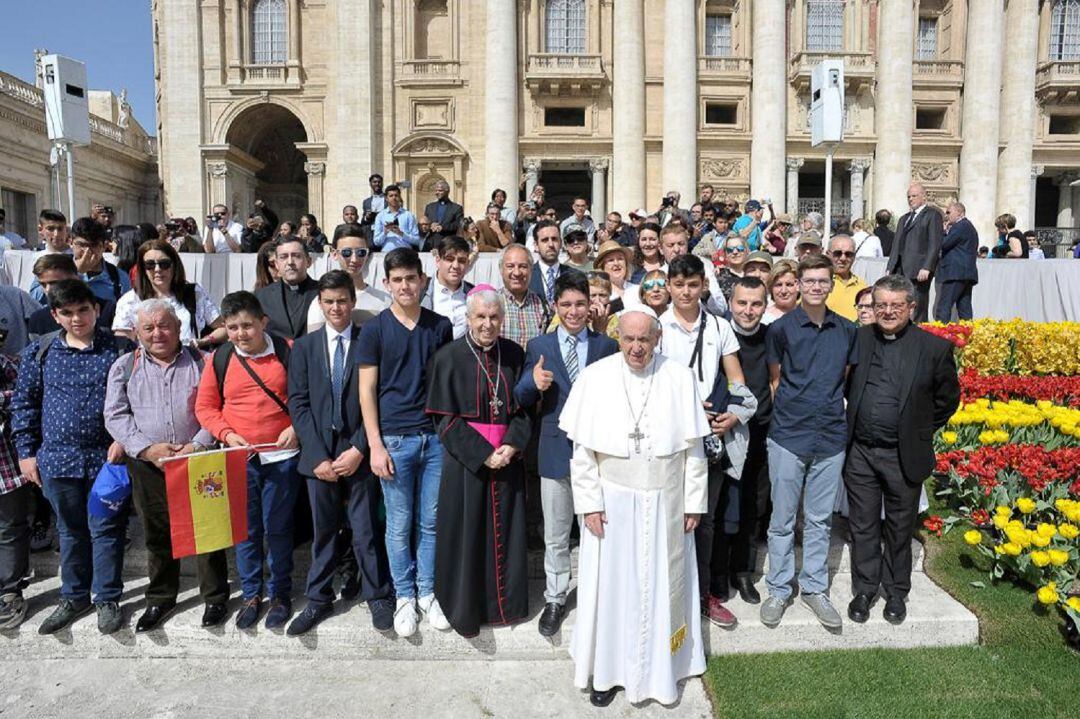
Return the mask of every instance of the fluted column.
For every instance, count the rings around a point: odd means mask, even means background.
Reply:
[[[906,210],[906,191],[911,179],[911,152],[913,121],[912,88],[913,76],[914,16],[912,0],[880,0],[879,21],[875,118],[877,141],[874,163],[874,200],[878,208],[887,208],[897,215]]]
[[[697,105],[696,0],[666,0],[663,31],[664,43],[663,191],[676,190],[691,203],[697,196]],[[630,41],[636,41],[635,36],[630,36]]]
[[[589,169],[591,176],[591,215],[598,228],[602,224],[606,215],[606,179],[605,175],[610,161],[606,158],[596,158],[589,161]]]
[[[644,80],[645,66],[644,43],[619,41],[613,43],[613,127],[612,190],[614,208],[623,213],[645,206],[645,89]],[[643,0],[621,0],[613,5],[614,26],[622,39],[645,37]]]
[[[865,159],[854,159],[849,164],[851,194],[850,203],[851,201],[850,218],[853,221],[864,217],[864,172],[869,166],[869,161]]]
[[[1036,108],[1033,100],[1035,88],[1035,71],[1038,53],[1039,15],[1039,0],[1008,0],[1005,21],[1008,32],[1007,44],[1000,52],[1007,54],[1008,61],[1004,62],[1000,114],[1000,140],[1004,146],[998,159],[997,190],[997,208],[1013,214],[1022,222],[1034,215],[1032,195],[1027,186],[1031,170]],[[1025,227],[1034,226],[1030,218]]]
[[[486,56],[487,70],[484,76],[485,155],[484,160],[486,186],[480,195],[485,196],[495,188],[503,188],[511,193],[518,185],[518,126],[516,120],[518,113],[517,3],[504,0],[486,0]]]
[[[804,158],[797,158],[793,157],[786,159],[785,165],[787,174],[786,191],[786,201],[784,205],[788,214],[795,218],[799,211],[798,205],[799,199],[799,170],[804,164]],[[752,196],[755,196],[752,191]]]
[[[788,171],[788,187],[791,181],[790,164],[785,168],[787,75],[785,24],[786,11],[785,0],[758,0],[744,6],[752,8],[752,92],[750,96],[751,112],[750,195],[754,198],[771,196],[776,206],[787,207],[790,213],[797,212],[797,167],[795,176],[796,200],[779,195],[785,189],[785,169]]]
[[[992,236],[995,231],[993,221],[997,213],[998,143],[1000,124],[1000,96],[1003,50],[1003,0],[969,0],[968,7],[964,97],[962,120],[963,142],[960,156],[959,197],[966,207],[966,214],[981,236]]]
[[[1075,208],[1073,203],[1074,195],[1071,183],[1080,178],[1080,173],[1070,171],[1061,173],[1057,179],[1057,183],[1059,187],[1059,199],[1056,226],[1060,228],[1073,228],[1075,223]]]

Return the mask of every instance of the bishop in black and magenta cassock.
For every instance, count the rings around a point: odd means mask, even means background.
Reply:
[[[444,451],[436,527],[435,596],[454,630],[465,637],[475,636],[483,624],[504,625],[524,620],[528,612],[524,469],[521,457],[530,436],[530,421],[525,410],[516,403],[512,394],[524,364],[524,352],[518,344],[500,337],[486,348],[476,343],[471,332],[442,348],[431,360],[427,412],[433,415]],[[503,444],[518,450],[511,463],[499,469],[490,469],[484,462]]]

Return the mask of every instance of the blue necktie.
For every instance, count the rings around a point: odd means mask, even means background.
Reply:
[[[340,334],[337,338],[337,346],[334,355],[332,371],[333,415],[334,429],[340,429],[342,425],[342,395],[345,370],[345,356],[344,337]]]
[[[556,266],[548,267],[547,273],[546,292],[546,298],[549,303],[554,302],[554,286],[556,277],[555,277],[557,269]]]
[[[566,341],[566,348],[565,363],[571,384],[575,383],[579,373],[579,364],[577,348],[577,339],[573,336],[567,336]]]

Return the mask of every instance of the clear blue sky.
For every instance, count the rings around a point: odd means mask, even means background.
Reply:
[[[0,69],[30,83],[34,81],[34,48],[44,48],[86,63],[89,89],[110,90],[117,94],[126,87],[134,115],[150,135],[156,134],[154,95],[153,45],[150,0],[1,0],[0,5]]]

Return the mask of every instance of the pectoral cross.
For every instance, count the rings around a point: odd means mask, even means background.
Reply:
[[[639,426],[635,425],[634,431],[628,434],[628,438],[634,441],[635,449],[635,453],[640,454],[640,441],[646,436],[640,432]]]
[[[502,400],[497,397],[493,397],[489,402],[490,409],[493,416],[498,416],[499,412],[499,408],[503,406]]]

